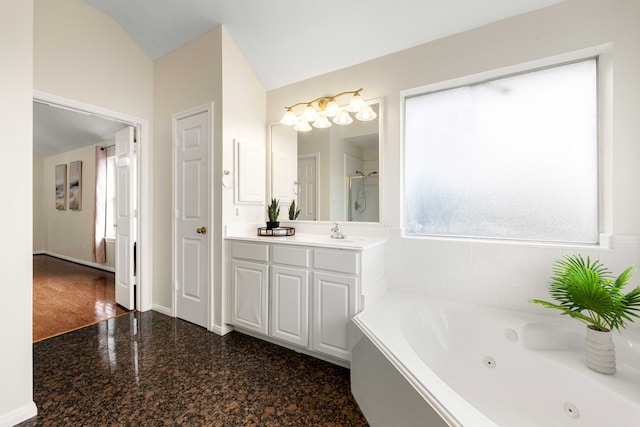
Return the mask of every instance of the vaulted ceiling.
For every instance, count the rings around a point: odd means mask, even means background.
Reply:
[[[219,25],[223,24],[267,90],[293,83],[480,26],[557,3],[561,0],[276,0],[83,0],[87,3],[111,16],[151,58],[155,59]],[[101,122],[94,117],[80,115],[34,104],[34,150],[45,156],[91,144],[110,137],[121,126],[112,122]]]
[[[559,0],[284,0],[83,0],[114,18],[153,60],[223,23],[267,90],[275,88],[349,66],[430,41],[560,2]]]

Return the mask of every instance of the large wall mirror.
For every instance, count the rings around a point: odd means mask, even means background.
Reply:
[[[301,211],[298,220],[327,221],[380,222],[381,180],[381,155],[380,128],[382,104],[381,99],[369,102],[377,116],[375,120],[364,122],[355,120],[349,125],[335,125],[325,129],[314,128],[308,132],[298,132],[291,127],[277,123],[271,126],[271,140],[270,189],[271,197],[280,200],[281,209],[280,220],[286,220],[288,208],[293,199]]]

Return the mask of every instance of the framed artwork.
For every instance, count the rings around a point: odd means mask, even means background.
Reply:
[[[55,166],[55,206],[57,210],[66,210],[66,195],[67,173],[67,164],[60,164]]]
[[[69,210],[81,210],[82,206],[82,161],[74,161],[69,164]]]

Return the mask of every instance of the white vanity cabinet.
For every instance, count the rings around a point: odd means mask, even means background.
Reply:
[[[341,359],[350,360],[350,339],[348,331],[349,321],[360,309],[357,298],[360,288],[358,275],[360,271],[361,253],[357,251],[352,251],[332,249],[314,249],[313,309],[313,342],[312,349]]]
[[[310,256],[312,249],[305,247],[298,247],[278,245],[272,245],[271,249],[273,254],[271,280],[271,299],[270,310],[271,325],[270,336],[300,346],[307,347],[309,343],[309,316],[310,296],[309,292],[310,280]]]
[[[231,246],[231,278],[230,319],[231,323],[240,327],[263,334],[268,333],[268,301],[269,267],[268,263],[269,257],[269,249],[267,245],[235,242]]]
[[[228,322],[246,333],[254,333],[270,341],[294,348],[306,353],[342,364],[348,363],[352,341],[350,319],[363,309],[365,298],[362,292],[375,283],[384,283],[383,246],[379,245],[371,250],[349,249],[296,244],[277,243],[229,239],[227,248],[230,252],[229,311]]]

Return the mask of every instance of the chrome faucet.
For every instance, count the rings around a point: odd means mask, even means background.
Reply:
[[[332,233],[330,237],[334,239],[345,239],[347,236],[342,233],[340,226],[338,223],[334,222],[334,227],[330,229]]]

